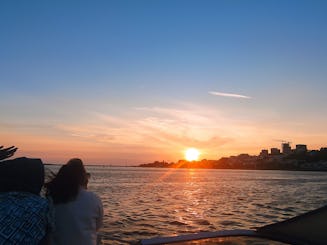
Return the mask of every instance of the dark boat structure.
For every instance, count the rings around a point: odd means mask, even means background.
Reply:
[[[197,245],[218,244],[277,244],[314,245],[327,245],[327,206],[323,207],[306,213],[287,220],[264,226],[254,230],[225,230],[213,232],[205,232],[169,237],[159,237],[141,240],[139,244],[146,245],[171,244]]]

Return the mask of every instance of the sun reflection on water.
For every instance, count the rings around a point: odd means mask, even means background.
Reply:
[[[241,171],[194,169],[148,169],[142,168],[92,167],[87,169],[92,175],[89,189],[99,194],[103,202],[105,215],[104,220],[104,227],[102,232],[104,244],[129,244],[138,240],[158,236],[167,236],[185,233],[226,229],[249,229],[284,219],[320,206],[325,203],[324,198],[327,194],[327,179],[324,173],[301,173],[270,171]]]

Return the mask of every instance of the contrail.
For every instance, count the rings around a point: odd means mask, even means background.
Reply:
[[[251,97],[243,95],[230,93],[224,93],[220,92],[210,91],[208,93],[213,95],[220,96],[229,97],[238,98],[247,99],[251,99]]]

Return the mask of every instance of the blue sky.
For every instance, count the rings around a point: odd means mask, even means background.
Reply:
[[[84,157],[88,163],[136,163],[157,160],[175,161],[183,157],[183,151],[188,147],[198,147],[202,153],[202,157],[212,159],[245,152],[256,154],[263,148],[280,146],[274,139],[285,139],[297,143],[308,144],[309,148],[323,147],[327,139],[326,125],[327,57],[327,1],[322,1],[170,1],[0,1],[0,82],[2,95],[0,101],[0,135],[5,145],[15,144],[20,148],[19,155],[39,156],[46,161],[63,162],[76,155]],[[209,92],[237,94],[251,97],[246,98],[215,95]]]

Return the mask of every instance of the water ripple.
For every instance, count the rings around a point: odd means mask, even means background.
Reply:
[[[326,204],[327,190],[327,173],[321,172],[261,171],[221,170],[158,169],[142,168],[96,167],[87,166],[87,170],[92,176],[89,189],[99,194],[102,199],[105,213],[104,220],[104,227],[101,232],[103,244],[130,244],[140,239],[158,236],[166,236],[203,231],[210,231],[222,229],[252,229],[291,217]]]

